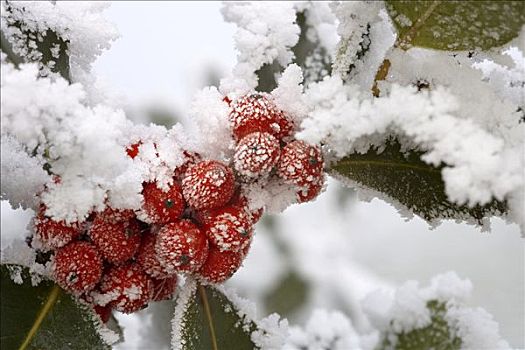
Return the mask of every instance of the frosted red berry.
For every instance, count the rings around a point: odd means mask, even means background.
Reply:
[[[134,218],[135,217],[135,213],[133,210],[129,209],[117,209],[109,207],[108,207],[101,213],[96,215],[99,216],[104,220],[111,223],[116,223],[121,222],[128,221]]]
[[[207,160],[198,163],[190,167],[186,172],[182,182],[182,188],[184,197],[189,206],[197,210],[205,210],[220,207],[226,204],[231,198],[234,192],[235,180],[233,172],[229,167],[217,161]]]
[[[163,224],[170,222],[177,221],[183,213],[185,206],[185,202],[182,193],[182,189],[180,185],[176,183],[173,183],[166,192],[157,187],[156,183],[146,183],[143,187],[144,202],[143,207],[145,213],[150,223]]]
[[[204,262],[206,258],[208,250],[208,242],[203,232],[194,224],[188,220],[183,220],[179,222],[167,224],[160,229],[155,247],[156,252],[159,260],[164,269],[170,273],[179,272],[193,272],[199,269]]]
[[[248,213],[242,208],[230,206],[225,208],[219,213],[207,219],[204,227],[205,233],[211,243],[221,251],[229,250],[240,251],[251,239],[253,232],[251,219]]]
[[[171,275],[173,276],[167,278],[161,279],[152,279],[153,285],[153,292],[151,300],[156,301],[168,300],[172,298],[177,288],[177,281],[178,279],[176,275]]]
[[[293,122],[280,110],[279,110],[269,95],[256,93],[243,96],[231,103],[231,110],[229,117],[231,127],[235,139],[239,140],[251,133],[256,132],[266,132],[271,134],[279,140],[289,137],[293,130]]]
[[[281,152],[281,156],[278,167],[278,175],[284,180],[288,182],[302,187],[312,183],[318,182],[323,173],[323,161],[321,151],[318,146],[313,146],[299,140],[295,140],[284,147]]]
[[[153,291],[153,284],[151,280],[142,270],[137,264],[134,263],[111,267],[103,277],[100,286],[100,291],[112,299],[107,305],[118,311],[125,313],[132,313],[145,307],[151,298]]]
[[[120,264],[126,262],[134,256],[140,245],[141,239],[140,228],[137,222],[134,220],[113,223],[106,221],[102,215],[97,215],[94,220],[90,228],[88,233],[91,239],[100,252],[103,258],[107,261],[114,264]]]
[[[307,184],[307,185],[300,189],[297,193],[297,199],[299,203],[302,203],[311,201],[317,197],[321,192],[323,188],[324,182],[324,176],[322,176],[319,180],[319,181]]]
[[[62,247],[74,240],[80,235],[81,231],[78,223],[66,224],[65,221],[56,221],[45,215],[43,210],[41,210],[34,220],[35,232],[36,237],[40,240],[44,248],[51,249]]]
[[[53,275],[56,283],[69,292],[78,295],[93,289],[100,279],[102,274],[102,261],[100,256],[95,247],[90,243],[83,241],[75,241],[57,250],[55,255]]]
[[[242,251],[221,251],[215,247],[211,247],[208,254],[208,257],[198,272],[198,276],[208,282],[215,283],[221,283],[229,279],[241,266],[245,256]]]
[[[234,157],[234,166],[239,174],[249,177],[260,177],[268,174],[278,162],[280,154],[280,145],[278,140],[270,134],[265,132],[254,132],[242,138],[236,147]]]
[[[141,245],[137,254],[137,262],[148,275],[155,278],[162,279],[171,275],[161,264],[156,254],[155,247],[157,239],[157,235],[151,233],[143,234]]]

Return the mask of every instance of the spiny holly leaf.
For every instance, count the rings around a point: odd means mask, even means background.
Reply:
[[[451,331],[445,318],[446,310],[446,304],[434,300],[427,301],[427,307],[430,312],[431,322],[428,326],[407,332],[396,334],[392,331],[387,334],[383,334],[383,341],[378,350],[394,349],[397,350],[424,350],[428,349],[439,350],[460,350],[462,342],[460,338],[454,335]]]
[[[407,48],[411,46],[416,46],[444,50],[485,50],[502,45],[517,37],[522,27],[525,23],[525,2],[519,1],[404,1],[386,0],[387,10],[394,23],[399,35],[398,44],[401,48]]]
[[[174,327],[179,330],[174,331],[174,347],[183,350],[205,349],[222,350],[234,349],[239,350],[251,350],[256,348],[250,337],[252,331],[256,329],[256,325],[244,317],[240,317],[237,312],[237,308],[230,302],[226,296],[211,286],[199,285],[195,286],[186,286],[190,294],[179,297],[177,301],[176,315],[173,321],[177,323]],[[182,309],[178,318],[177,319],[178,309]]]
[[[449,201],[445,192],[445,186],[441,174],[441,167],[437,168],[427,164],[421,160],[423,152],[415,150],[408,152],[402,152],[400,145],[397,141],[389,141],[386,145],[385,150],[378,154],[375,148],[364,154],[351,154],[332,165],[331,169],[335,176],[343,177],[348,179],[355,184],[357,188],[362,188],[378,192],[388,200],[399,203],[415,214],[430,222],[440,219],[472,220],[481,225],[483,218],[492,215],[500,215],[507,210],[506,202],[495,201],[483,206],[478,205],[471,207],[464,205],[458,205]]]
[[[25,12],[24,7],[17,7],[6,1],[5,8],[7,15],[5,19],[7,27],[16,28],[14,31],[9,30],[1,33],[1,47],[3,52],[6,53],[8,60],[17,65],[23,62],[38,62],[43,66],[49,67],[52,72],[58,73],[65,79],[70,81],[70,73],[68,49],[68,41],[61,37],[55,32],[49,29],[41,33],[36,33],[30,30],[28,25],[22,21],[16,20],[9,16],[9,13],[20,12]],[[12,32],[12,36],[8,36],[6,32]]]
[[[282,278],[274,290],[270,291],[265,297],[265,304],[267,312],[270,313],[276,312],[284,317],[288,317],[302,306],[307,300],[309,292],[309,284],[295,272],[292,271]]]
[[[1,265],[1,349],[35,349],[44,350],[67,349],[110,349],[111,347],[104,343],[97,333],[89,311],[84,307],[76,303],[72,297],[50,281],[43,281],[36,287],[32,286],[28,270],[17,265]],[[21,274],[22,284],[14,283],[10,276],[10,269],[17,269]]]

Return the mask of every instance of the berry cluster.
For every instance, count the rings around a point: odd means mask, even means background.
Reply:
[[[294,126],[290,118],[276,107],[269,95],[251,94],[232,101],[224,99],[230,106],[230,120],[232,133],[236,143],[234,156],[230,164],[203,159],[197,154],[185,152],[186,162],[174,170],[172,183],[167,190],[159,188],[155,182],[144,183],[142,193],[144,199],[142,207],[139,211],[114,209],[108,206],[101,212],[94,212],[85,222],[68,224],[46,217],[44,205],[35,219],[35,236],[43,248],[54,252],[54,279],[62,288],[91,304],[104,321],[108,318],[112,309],[129,314],[143,308],[151,301],[170,299],[177,288],[178,274],[186,274],[208,283],[222,283],[233,275],[240,267],[250,247],[254,225],[261,217],[263,209],[251,210],[242,189],[254,181],[270,178],[286,183],[296,189],[298,203],[316,198],[322,188],[324,179],[322,155],[319,148],[293,139]],[[140,142],[127,147],[129,158],[135,158],[140,152]]]

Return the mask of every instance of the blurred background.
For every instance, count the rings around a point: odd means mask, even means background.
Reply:
[[[391,205],[380,201],[358,202],[355,193],[331,179],[326,190],[315,202],[291,207],[279,216],[266,216],[258,225],[251,251],[241,270],[227,283],[242,296],[256,302],[260,317],[276,311],[293,324],[303,324],[315,308],[339,310],[347,314],[358,329],[366,325],[358,306],[360,301],[368,292],[381,288],[391,288],[413,278],[425,286],[434,275],[453,270],[462,278],[469,278],[475,287],[469,305],[484,307],[499,322],[501,335],[515,348],[525,348],[525,244],[516,225],[509,225],[498,219],[492,220],[492,231],[481,233],[479,228],[447,221],[433,230],[418,217],[406,222]],[[146,124],[152,122],[169,126],[185,120],[192,96],[198,89],[208,85],[217,85],[220,78],[228,75],[235,62],[236,53],[233,44],[234,26],[224,22],[220,13],[221,2],[115,2],[107,11],[107,15],[116,25],[122,36],[96,62],[93,69],[117,98],[116,103],[126,110],[131,119]],[[173,308],[170,301],[156,304],[134,315],[117,315],[124,329],[126,340],[117,349],[168,349]],[[12,209],[4,200],[1,205],[1,235],[22,234],[32,213]]]

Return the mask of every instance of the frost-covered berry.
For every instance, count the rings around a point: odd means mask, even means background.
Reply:
[[[281,156],[278,167],[278,175],[284,180],[288,182],[302,187],[312,183],[318,182],[323,172],[323,161],[321,151],[318,146],[313,146],[299,140],[295,140],[284,147],[281,152]]]
[[[255,132],[243,137],[236,147],[234,157],[234,167],[240,174],[249,177],[259,177],[268,174],[278,162],[280,153],[280,145],[278,140],[270,134],[265,132]]]
[[[235,180],[233,172],[229,167],[217,161],[209,160],[202,161],[190,167],[186,172],[182,182],[183,195],[189,206],[197,210],[205,210],[220,207],[226,204],[231,198],[234,192]]]
[[[307,184],[307,185],[300,189],[297,193],[297,199],[299,203],[302,203],[311,201],[317,197],[321,192],[323,188],[324,182],[325,181],[324,176],[322,176],[319,181],[312,183]]]
[[[177,221],[183,213],[185,206],[185,202],[182,193],[182,189],[180,185],[174,182],[170,187],[169,190],[165,192],[157,187],[156,183],[144,183],[143,190],[144,201],[143,208],[145,213],[151,223],[161,224],[165,224],[169,222]]]
[[[221,283],[229,279],[241,266],[245,256],[242,251],[221,251],[215,247],[211,247],[208,254],[208,257],[203,265],[197,274],[201,278],[210,283]]]
[[[83,241],[75,241],[57,250],[55,255],[53,276],[57,284],[67,291],[77,295],[87,292],[93,289],[100,279],[102,274],[102,261],[100,256],[95,247],[90,243]]]
[[[114,264],[120,264],[126,262],[134,256],[140,245],[141,239],[140,228],[137,222],[134,220],[112,223],[105,220],[103,216],[97,214],[90,228],[88,233],[91,239],[100,252],[103,258],[107,261]]]
[[[153,291],[153,284],[151,280],[141,269],[137,264],[134,263],[111,267],[104,275],[100,284],[100,291],[112,300],[107,305],[118,311],[125,313],[132,313],[145,307],[151,298]]]
[[[253,232],[251,219],[247,212],[242,208],[231,206],[224,208],[217,214],[207,219],[204,227],[205,233],[211,243],[221,251],[229,250],[238,251],[242,249],[251,239]]]
[[[183,152],[184,160],[183,164],[177,167],[174,172],[174,178],[175,180],[180,182],[184,176],[186,171],[189,167],[194,165],[201,160],[201,156],[197,153],[184,150]]]
[[[141,245],[137,254],[137,262],[148,275],[155,278],[163,279],[171,275],[161,264],[156,254],[155,247],[157,239],[157,235],[152,233],[148,233],[143,235]]]
[[[36,237],[40,240],[44,248],[49,249],[55,249],[64,246],[75,239],[80,235],[81,231],[78,223],[67,224],[63,221],[56,221],[49,217],[45,216],[43,208],[35,218],[34,223]]]
[[[121,222],[128,221],[134,218],[135,218],[135,213],[133,210],[129,209],[116,209],[109,207],[107,207],[103,212],[97,215],[104,219],[106,221],[112,223],[116,223]]]
[[[208,242],[203,232],[194,224],[188,220],[181,220],[180,222],[167,224],[160,229],[155,247],[156,252],[159,260],[164,269],[170,273],[179,272],[193,272],[199,269],[204,262],[206,258],[208,250]]]
[[[171,275],[173,276],[167,278],[161,279],[152,279],[153,285],[153,294],[151,300],[156,301],[168,300],[172,298],[177,288],[177,281],[178,279],[176,275]]]
[[[231,127],[235,139],[239,140],[251,133],[256,132],[266,132],[271,134],[280,140],[291,135],[293,128],[293,124],[280,109],[279,110],[269,95],[256,93],[243,96],[231,103],[231,110],[229,117]]]

